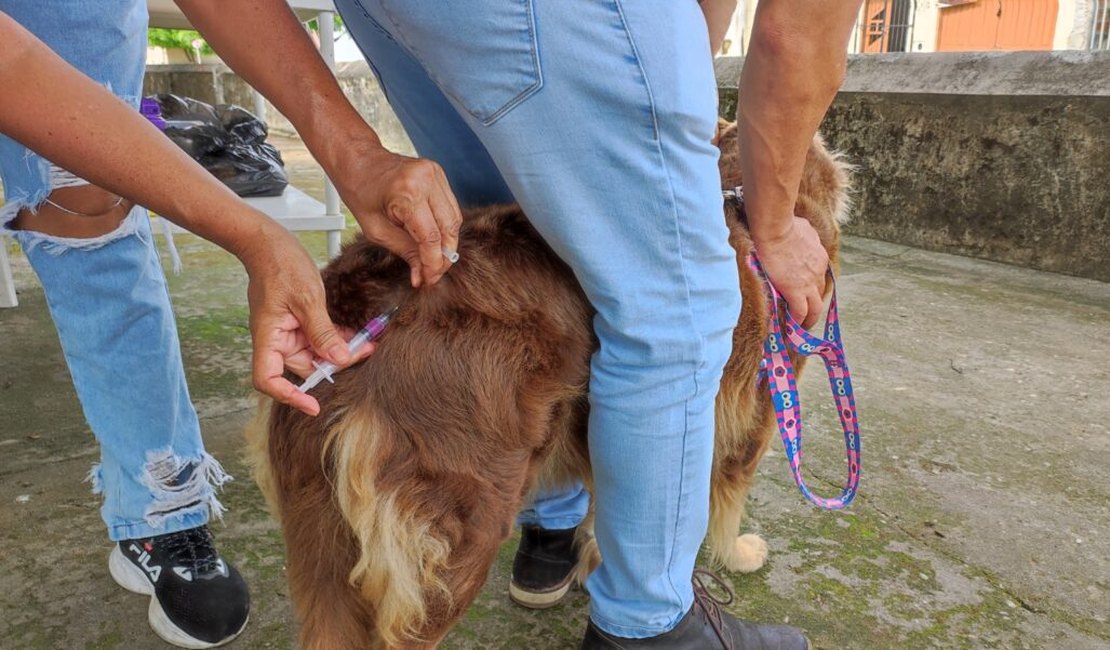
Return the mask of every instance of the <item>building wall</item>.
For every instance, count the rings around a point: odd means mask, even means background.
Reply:
[[[1078,50],[1087,49],[1089,41],[1093,7],[1093,0],[1056,0],[1057,8],[1050,50]],[[960,9],[942,9],[937,0],[916,0],[912,33],[905,51],[914,52],[937,52],[941,11],[956,11]],[[733,45],[725,55],[738,56],[747,51],[757,0],[739,0],[738,10],[726,38],[732,41]],[[858,23],[849,44],[849,53],[860,53],[864,51],[861,27]],[[976,0],[982,4],[998,0]],[[861,11],[861,18],[866,11],[867,1]]]
[[[1110,51],[1084,52],[1071,51],[857,55],[850,57],[846,81],[821,127],[830,145],[843,152],[856,167],[853,180],[855,205],[848,233],[932,250],[960,254],[1110,282],[1110,94]],[[736,89],[741,60],[721,57],[716,63],[722,117],[735,115]]]

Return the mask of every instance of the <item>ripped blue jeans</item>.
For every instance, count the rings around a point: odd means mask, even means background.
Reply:
[[[24,220],[24,229],[13,231],[40,280],[84,414],[101,447],[101,460],[89,473],[94,492],[103,494],[102,516],[112,540],[142,538],[206,524],[210,513],[221,511],[213,489],[229,477],[203,448],[197,416],[186,386],[178,338],[163,272],[154,247],[146,211],[136,206],[114,231],[92,239],[65,238],[35,233],[33,217]],[[0,10],[19,22],[73,66],[137,107],[142,85],[147,38],[147,14],[144,0],[0,0]],[[22,209],[34,214],[61,181],[69,185],[84,183],[53,170],[50,163],[8,138],[0,137],[0,168],[7,202],[0,208],[0,227],[8,228]]]

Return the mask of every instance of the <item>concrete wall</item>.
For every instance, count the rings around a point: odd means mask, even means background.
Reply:
[[[856,166],[856,208],[849,233],[911,245],[1110,281],[1110,52],[1058,52],[1050,53],[981,53],[864,55],[850,58],[848,78],[822,126],[832,145],[846,152]],[[252,107],[250,89],[223,66],[151,66],[146,79],[146,92],[175,92],[213,102],[230,102]],[[410,144],[365,63],[342,64],[337,75],[344,90],[390,148],[411,152]],[[717,60],[722,115],[731,117],[735,112],[736,86],[742,59],[728,56]],[[270,107],[268,118],[274,131],[290,131],[292,126]]]
[[[158,65],[148,66],[144,84],[144,94],[171,93],[188,96],[211,103],[233,103],[254,111],[254,103],[250,87],[222,64],[204,64],[200,65]],[[385,145],[393,150],[410,153],[413,149],[400,123],[389,108],[376,79],[365,62],[338,63],[336,75],[344,92],[363,116],[378,133]],[[267,102],[266,120],[273,133],[291,134],[295,131],[289,121]]]
[[[967,255],[1110,282],[1110,52],[986,53],[864,55],[850,58],[847,80],[821,127],[833,146],[845,152],[858,169],[855,178],[856,206],[849,233],[928,249]],[[717,70],[724,117],[733,117],[741,59],[718,59]]]

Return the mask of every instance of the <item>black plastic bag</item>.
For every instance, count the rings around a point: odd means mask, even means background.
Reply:
[[[156,97],[161,110],[161,116],[165,122],[163,130],[176,144],[195,160],[199,160],[201,156],[212,154],[225,148],[229,143],[229,137],[212,106],[199,101],[169,94],[163,94]]]
[[[289,182],[279,151],[271,145],[265,143],[268,131],[264,123],[247,110],[235,105],[218,105],[214,107],[194,99],[170,94],[160,94],[155,98],[165,124],[163,131],[184,151],[240,196],[280,196]]]
[[[202,157],[199,162],[211,173],[241,197],[280,196],[288,183],[288,179],[279,151],[270,144],[241,144],[229,147],[215,154]]]
[[[215,109],[216,115],[225,131],[229,133],[234,141],[246,144],[263,144],[268,134],[267,126],[252,113],[237,105],[217,105]]]

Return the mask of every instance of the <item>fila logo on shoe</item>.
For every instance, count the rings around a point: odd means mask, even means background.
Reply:
[[[173,572],[178,576],[188,582],[193,581],[193,571],[185,567],[177,566],[173,568]],[[226,565],[222,559],[216,561],[216,568],[221,577],[228,577],[229,575]]]
[[[162,569],[160,565],[150,565],[151,556],[145,550],[132,543],[128,546],[132,552],[138,555],[138,564],[148,575],[152,582],[157,582],[160,576]]]

